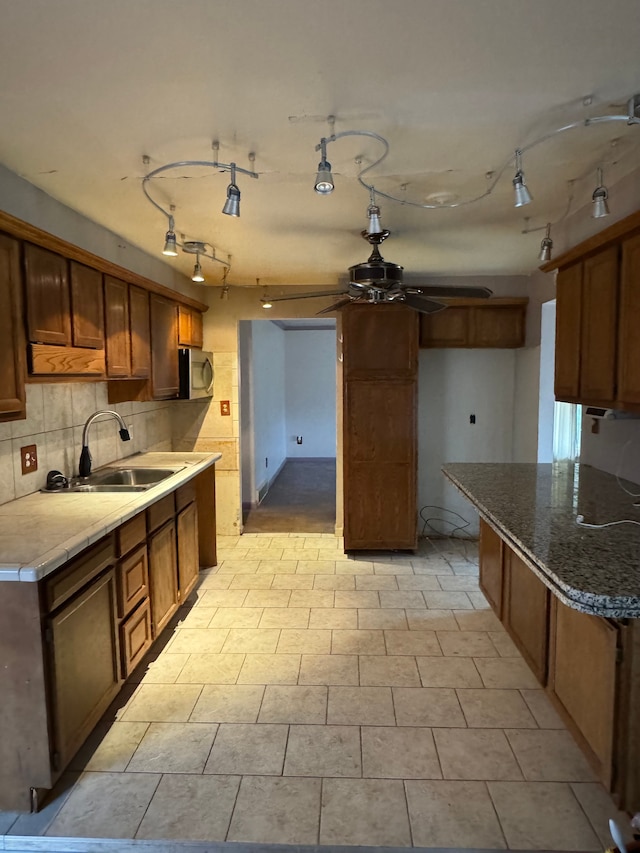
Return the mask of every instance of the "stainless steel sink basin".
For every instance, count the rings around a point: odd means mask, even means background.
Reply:
[[[71,480],[68,487],[55,491],[56,494],[68,493],[107,492],[115,493],[126,492],[139,492],[147,490],[181,470],[183,466],[176,468],[147,468],[143,467],[127,468],[112,468],[99,470],[86,477]]]

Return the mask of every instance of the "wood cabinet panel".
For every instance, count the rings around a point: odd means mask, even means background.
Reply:
[[[149,577],[152,627],[154,639],[156,639],[178,607],[178,588],[176,554],[176,524],[172,520],[149,538]]]
[[[372,375],[402,378],[412,377],[416,373],[418,350],[417,343],[418,321],[417,313],[402,306],[386,305],[353,304],[343,309],[343,347],[345,380],[361,377],[368,378]]]
[[[638,331],[640,327],[640,235],[624,241],[622,245],[618,346],[618,377],[617,398],[625,403],[640,405],[640,335]]]
[[[187,598],[197,582],[199,571],[198,526],[197,506],[195,502],[190,504],[178,514],[176,521],[177,533],[179,598],[181,602]]]
[[[54,767],[64,767],[75,753],[109,704],[119,689],[118,643],[115,627],[115,573],[113,569],[96,579],[77,597],[73,599],[59,612],[48,620],[48,651],[51,670],[51,692],[54,740]]]
[[[580,389],[581,320],[582,302],[582,263],[578,262],[558,272],[556,286],[556,326],[555,349],[555,395],[557,399],[573,401],[578,400]]]
[[[66,259],[55,253],[26,242],[24,248],[25,282],[25,295],[29,340],[35,343],[47,343],[71,346],[71,325],[68,263]]]
[[[137,378],[148,378],[151,374],[151,342],[149,292],[130,285],[129,294],[131,353],[131,376]]]
[[[117,555],[121,557],[146,541],[147,526],[146,525],[146,512],[142,511],[119,527],[116,532]]]
[[[80,555],[67,563],[61,570],[53,574],[44,581],[44,600],[48,613],[58,608],[87,584],[91,579],[99,574],[106,568],[114,563],[115,559],[114,541],[112,534],[85,551]]]
[[[480,518],[479,567],[479,586],[498,617],[502,619],[503,591],[503,540],[484,520]]]
[[[611,247],[584,261],[582,287],[581,343],[580,374],[580,398],[584,400],[611,404],[615,399],[616,350],[618,295],[618,247]]]
[[[606,619],[584,614],[567,607],[554,598],[552,617],[552,641],[549,687],[584,740],[600,778],[607,787],[611,785],[615,708],[618,629]]]
[[[118,606],[118,615],[121,619],[126,616],[142,601],[148,596],[149,590],[148,569],[147,548],[145,543],[126,558],[122,559],[118,565],[117,574]]]
[[[470,313],[468,307],[459,307],[451,306],[442,311],[431,315],[420,315],[420,346],[437,348],[446,347],[465,347],[469,345],[469,325]]]
[[[178,326],[178,341],[180,346],[202,348],[203,342],[203,318],[200,312],[183,305],[179,305],[178,310],[179,323]]]
[[[114,378],[121,377],[129,377],[131,373],[130,331],[129,312],[128,283],[105,275],[104,285],[106,346],[107,375]]]
[[[122,661],[123,677],[128,677],[142,659],[152,644],[152,633],[150,607],[148,600],[142,603],[122,624],[120,628],[120,644]]]
[[[0,233],[0,421],[22,419],[26,418],[26,405],[25,382],[26,372],[22,309],[22,294],[20,268],[20,246],[18,241]]]
[[[178,348],[178,323],[177,304],[152,293],[150,297],[152,376],[152,395],[154,399],[165,399],[178,397],[179,389]]]
[[[451,299],[445,300],[448,306],[445,310],[431,315],[420,315],[420,346],[424,348],[513,348],[525,346],[526,309],[528,300],[524,298],[501,298],[485,299]]]
[[[525,340],[526,306],[492,306],[488,303],[485,307],[472,307],[471,340],[470,346],[481,348],[516,348],[524,346]]]
[[[150,533],[151,533],[171,519],[175,513],[175,498],[173,492],[152,504],[147,510],[147,527]]]
[[[547,681],[547,659],[549,624],[549,590],[520,558],[505,544],[504,549],[504,564],[505,578],[503,612],[504,623],[526,661],[542,685]]]
[[[72,341],[74,346],[96,349],[104,349],[104,307],[102,274],[98,271],[71,260],[70,265],[71,297],[72,323]]]

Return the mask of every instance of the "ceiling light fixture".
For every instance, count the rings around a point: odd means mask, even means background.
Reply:
[[[171,204],[168,209],[151,196],[151,183],[153,179],[165,173],[176,169],[203,168],[210,168],[218,172],[231,172],[231,181],[227,188],[227,196],[223,209],[223,213],[238,218],[240,214],[240,190],[236,182],[237,172],[255,179],[260,176],[252,169],[245,169],[234,163],[223,163],[218,160],[219,142],[213,140],[212,145],[214,156],[213,161],[189,160],[172,162],[161,166],[146,173],[142,181],[142,189],[145,196],[152,205],[166,217],[168,225],[168,229],[165,234],[165,241],[162,255],[175,258],[178,254],[178,245],[188,252],[193,250],[186,249],[176,239],[174,214],[175,205]],[[204,257],[229,267],[229,263],[217,258],[215,254],[215,249],[211,246],[211,253],[205,247],[211,245],[201,242],[205,249],[200,254]],[[142,159],[144,166],[148,167],[151,161],[149,155],[144,155]],[[248,158],[252,168],[255,161],[255,154],[250,151]]]
[[[521,157],[522,153],[520,149],[516,149],[515,154],[516,173],[512,182],[515,193],[515,197],[514,206],[517,208],[531,203],[533,199],[526,185],[523,171],[522,170]]]
[[[542,262],[547,262],[551,260],[553,246],[553,242],[550,235],[551,227],[551,223],[547,223],[545,236],[542,240],[540,246],[539,260]]]
[[[216,257],[216,251],[214,247],[201,241],[196,241],[186,240],[183,233],[180,245],[184,254],[196,254],[196,260],[191,278],[192,282],[203,283],[205,280],[200,262],[201,257],[205,257],[218,263],[224,265],[223,278],[223,284],[230,269],[230,255],[228,261],[224,261]]]
[[[191,280],[195,282],[200,283],[206,281],[202,273],[202,269],[199,260],[199,255],[198,253]]]
[[[370,203],[367,210],[368,222],[366,230],[366,233],[371,234],[377,234],[383,231],[380,220],[380,208],[377,206],[375,196],[375,191],[373,188],[370,193]]]
[[[608,190],[603,184],[602,168],[598,168],[597,173],[597,180],[598,184],[592,195],[593,208],[592,213],[592,218],[602,218],[608,216],[610,213],[607,201],[608,201]]]
[[[268,294],[268,287],[265,286],[264,292],[261,298],[262,308],[265,309],[271,309],[273,306]],[[260,279],[256,277],[256,286],[259,288]]]
[[[327,195],[334,191],[334,181],[331,169],[331,164],[327,161],[326,154],[326,138],[322,138],[319,146],[316,147],[316,150],[321,149],[321,160],[318,166],[316,178],[314,186],[315,192],[321,195]]]

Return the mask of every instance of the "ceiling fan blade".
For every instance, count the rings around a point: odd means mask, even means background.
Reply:
[[[405,288],[405,292],[438,297],[482,298],[488,298],[492,295],[493,291],[487,288],[478,286],[449,286],[425,285],[423,286],[410,287]]]
[[[445,309],[447,306],[440,302],[430,299],[423,295],[410,293],[406,293],[400,303],[422,313],[429,314],[435,313]]]
[[[269,298],[272,303],[282,301],[310,298],[315,298],[335,296],[341,296],[345,295],[344,289],[336,291],[328,291],[309,293],[296,293],[284,296],[273,296]]]
[[[340,309],[351,302],[358,300],[353,300],[348,296],[344,298],[339,300],[330,306],[319,311],[315,313],[317,315],[329,313]]]

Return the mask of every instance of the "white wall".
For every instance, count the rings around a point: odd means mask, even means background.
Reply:
[[[582,462],[636,483],[640,484],[640,420],[623,420],[617,421],[598,419],[597,434],[592,432],[593,418],[583,413],[581,456]]]
[[[254,460],[254,481],[256,491],[275,477],[286,459],[285,398],[285,332],[271,321],[252,321],[252,377]]]
[[[511,462],[513,457],[513,436],[516,350],[477,350],[434,349],[420,351],[419,362],[418,441],[418,506],[435,505],[458,512],[471,522],[467,532],[478,534],[477,516],[470,505],[444,477],[440,470],[444,462]],[[469,424],[472,413],[476,418],[476,424]],[[435,511],[436,515],[447,518],[452,516]],[[451,530],[449,525],[439,527],[444,532]],[[423,525],[419,520],[419,533]]]
[[[286,457],[291,458],[327,458],[336,456],[336,335],[334,330],[297,330],[287,329],[285,333],[285,387],[286,409]],[[297,445],[296,436],[302,436],[303,445]]]

